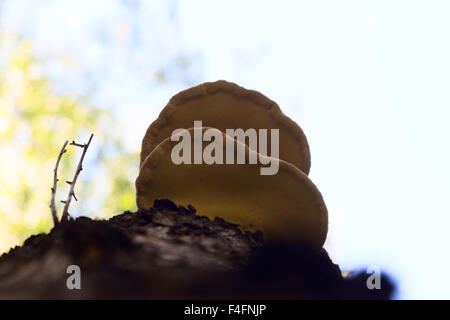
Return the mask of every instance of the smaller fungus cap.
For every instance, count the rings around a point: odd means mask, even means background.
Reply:
[[[288,162],[276,159],[279,163],[279,171],[274,175],[260,175],[261,164],[249,164],[247,160],[244,164],[174,164],[171,157],[172,150],[179,141],[171,141],[170,137],[159,144],[148,156],[143,163],[136,181],[137,207],[149,209],[157,198],[168,198],[179,204],[192,204],[200,214],[211,218],[220,217],[239,225],[241,229],[253,231],[261,230],[268,242],[291,242],[304,245],[317,251],[322,247],[326,238],[328,227],[328,219],[327,210],[321,194],[306,174]],[[234,143],[235,151],[239,146],[245,148],[246,158],[256,152],[216,129],[200,128],[200,130],[213,130],[216,137],[222,137],[224,155],[227,142]],[[192,155],[194,142],[194,127],[187,130],[192,140]],[[210,142],[203,142],[203,151],[205,147]]]
[[[310,168],[310,152],[307,140],[301,128],[292,120],[284,114],[276,103],[257,91],[249,90],[227,81],[220,80],[215,82],[207,82],[180,92],[171,98],[168,104],[161,112],[158,117],[148,128],[142,142],[140,161],[141,166],[146,158],[158,144],[171,135],[174,129],[193,127],[196,120],[201,121],[203,126],[216,128],[224,132],[228,129],[267,129],[270,138],[270,129],[279,129],[279,158],[291,163],[308,175]]]

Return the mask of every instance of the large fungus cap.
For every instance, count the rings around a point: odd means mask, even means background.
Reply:
[[[194,120],[201,120],[203,126],[216,128],[225,132],[226,129],[267,129],[270,138],[270,129],[279,129],[279,158],[291,163],[308,175],[310,168],[310,152],[307,140],[301,128],[290,118],[284,115],[277,104],[259,92],[245,89],[233,83],[221,80],[214,82],[207,82],[180,92],[172,98],[156,120],[150,125],[143,139],[140,158],[141,167],[147,157],[158,144],[171,135],[172,131],[178,128],[189,128],[194,126]]]
[[[162,142],[151,152],[142,165],[136,181],[137,203],[138,208],[150,208],[157,198],[168,198],[179,204],[192,204],[201,215],[205,215],[212,219],[220,217],[239,225],[241,229],[253,231],[261,230],[268,242],[291,242],[304,245],[316,250],[322,247],[326,238],[328,227],[328,219],[327,210],[321,194],[306,174],[293,165],[283,160],[272,159],[278,161],[279,169],[275,175],[261,175],[261,164],[249,164],[249,160],[242,164],[174,164],[171,155],[173,148],[180,142],[172,141],[170,137]],[[234,150],[244,147],[247,160],[255,152],[217,129],[209,129],[214,131],[213,137],[222,137],[224,155],[227,143],[234,143]],[[190,133],[192,156],[194,151],[194,129],[204,132],[208,128],[191,128],[186,131]],[[211,142],[203,142],[203,149]]]

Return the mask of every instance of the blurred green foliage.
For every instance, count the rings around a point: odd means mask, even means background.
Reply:
[[[137,173],[138,159],[137,154],[131,154],[124,149],[116,122],[110,112],[91,105],[87,99],[76,101],[72,98],[55,93],[50,80],[43,75],[43,62],[35,59],[32,54],[32,42],[15,35],[1,34],[0,39],[0,52],[2,60],[0,64],[0,253],[7,251],[12,247],[21,244],[29,235],[44,232],[48,232],[52,226],[49,204],[53,170],[59,150],[66,139],[84,143],[91,132],[95,135],[84,164],[84,168],[76,187],[79,202],[72,202],[70,212],[97,217],[107,217],[124,211],[135,209],[134,180]],[[60,166],[57,199],[64,199],[69,186],[63,182],[72,178],[80,155],[80,148],[69,147]],[[61,203],[56,204],[61,215]]]

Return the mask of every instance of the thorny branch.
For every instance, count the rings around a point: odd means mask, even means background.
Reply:
[[[70,189],[66,200],[60,202],[65,203],[62,216],[60,221],[64,221],[68,220],[69,215],[68,211],[72,197],[77,201],[78,201],[74,191],[74,188],[78,177],[83,168],[82,169],[82,165],[85,155],[93,137],[92,133],[87,144],[79,144],[73,141],[69,144],[71,145],[83,148],[83,151],[78,165],[73,179],[70,181],[65,181],[70,185]],[[55,198],[57,182],[59,181],[57,178],[57,174],[59,163],[63,154],[67,151],[66,148],[68,141],[66,140],[59,154],[54,171],[54,183],[52,189],[52,194],[50,207],[55,227],[58,222],[58,220],[55,203]]]
[[[55,203],[55,199],[57,184],[58,180],[57,175],[59,164],[63,154],[67,151],[66,148],[68,141],[66,140],[58,156],[56,164],[54,170],[54,177],[53,186],[51,189],[52,193],[50,207],[53,220],[55,227],[58,222],[58,220],[56,208]]]
[[[83,151],[78,165],[73,179],[71,180],[73,181],[65,181],[70,185],[70,189],[67,198],[68,199],[62,202],[65,203],[62,216],[61,221],[65,221],[68,220],[69,214],[68,210],[69,208],[72,197],[74,197],[77,202],[77,199],[74,192],[74,188],[78,177],[81,171],[83,170],[82,165],[85,155],[93,137],[92,133],[87,144],[78,144],[73,141],[69,144],[82,148],[83,148]]]

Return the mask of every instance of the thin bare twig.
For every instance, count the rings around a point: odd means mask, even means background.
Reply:
[[[82,148],[86,147],[85,146],[85,144],[79,144],[74,141],[73,141],[69,144],[75,146]]]
[[[64,201],[65,205],[64,207],[62,216],[61,221],[65,221],[68,220],[69,214],[68,210],[69,208],[72,197],[76,198],[74,191],[74,188],[78,177],[83,168],[82,169],[82,164],[86,153],[89,146],[93,137],[92,133],[87,144],[80,144],[74,142],[74,141],[69,145],[74,145],[83,148],[83,151],[78,165],[73,179],[71,180],[73,181],[67,181],[68,184],[70,184],[70,189],[67,198],[68,199]]]
[[[51,189],[52,193],[50,207],[53,220],[55,226],[57,225],[58,221],[57,213],[55,203],[55,199],[57,184],[58,180],[57,175],[59,164],[63,154],[67,151],[66,148],[68,141],[66,140],[64,144],[59,153],[54,170],[54,177],[53,186]]]

